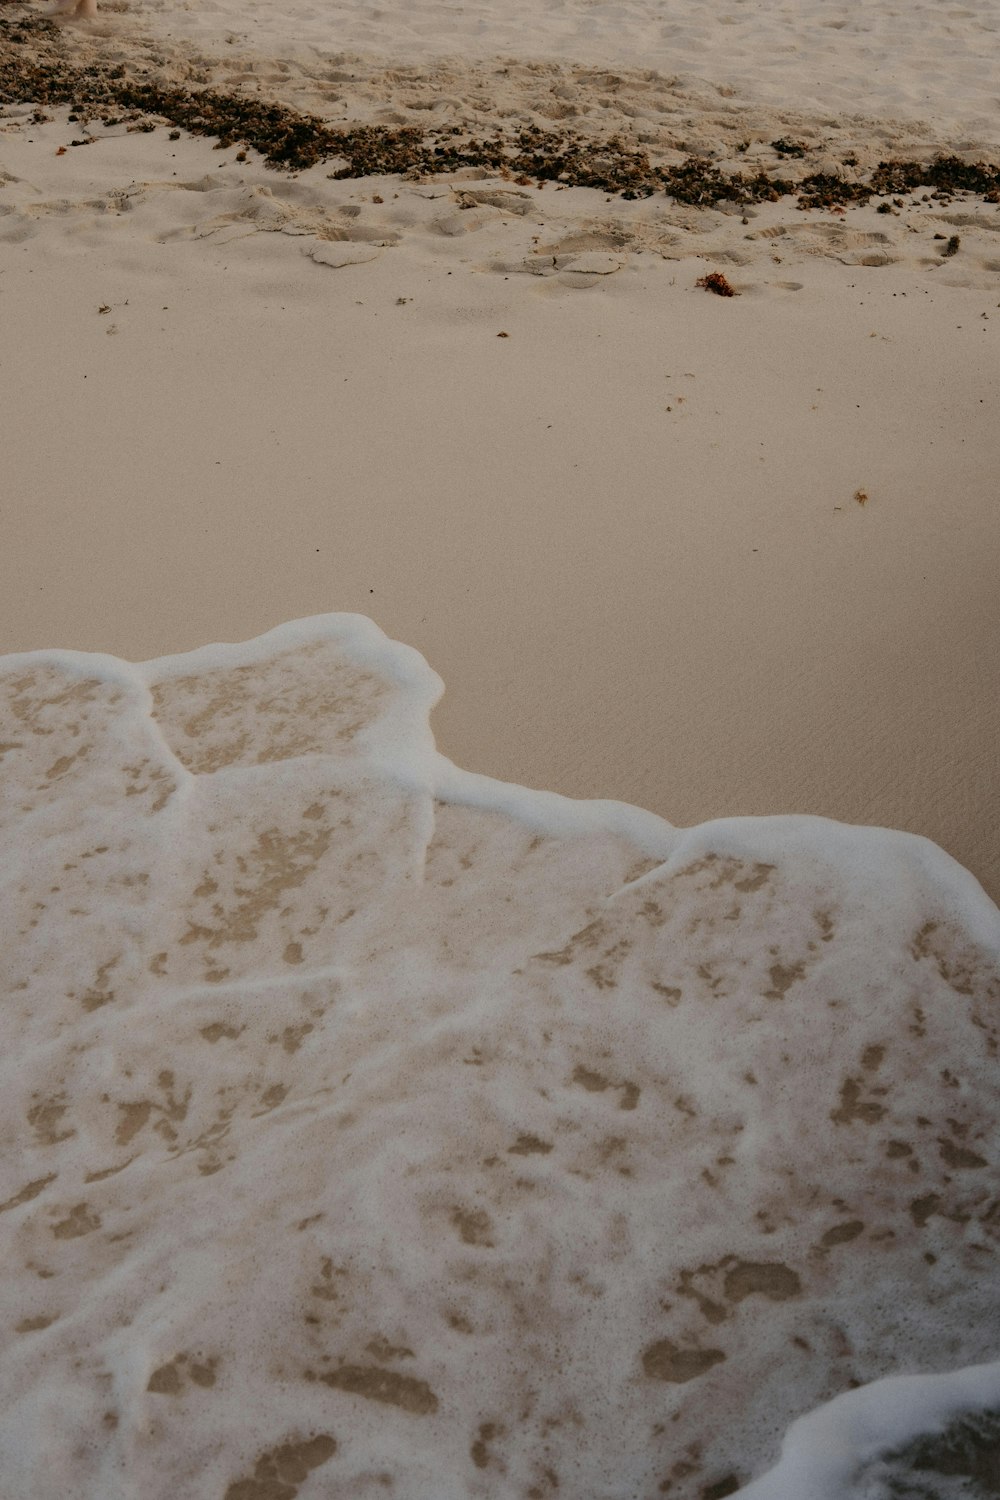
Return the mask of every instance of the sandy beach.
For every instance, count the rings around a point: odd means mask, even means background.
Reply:
[[[62,108],[36,124],[27,108],[5,110],[2,308],[7,337],[6,537],[0,642],[7,651],[65,644],[137,659],[252,634],[332,607],[363,612],[426,655],[448,685],[434,724],[441,749],[459,763],[520,784],[631,801],[684,826],[718,815],[804,812],[921,832],[998,890],[996,506],[1000,207],[921,191],[840,211],[802,210],[789,198],[726,211],[506,179],[476,168],[446,178],[333,180],[326,162],[293,175],[269,169],[253,151],[96,121],[80,134]],[[787,135],[828,158],[830,130],[760,105],[725,119],[784,173],[805,167],[763,141]],[[133,33],[166,25],[155,9],[62,31],[60,52],[147,57]],[[924,124],[880,128],[858,119],[837,123],[839,156],[939,140]],[[684,149],[726,140],[691,82],[670,103],[692,121]],[[359,118],[427,119],[427,108],[376,109],[386,71],[345,89]],[[281,96],[309,109],[321,102],[309,70],[282,85]],[[611,106],[640,77],[630,74],[586,129],[638,124]],[[464,91],[424,78],[447,119],[459,118]],[[511,107],[539,105],[537,73],[506,87]],[[713,268],[728,276],[740,298],[706,296],[696,283]],[[213,80],[260,78],[247,62],[215,64],[203,64]],[[464,84],[481,116],[490,108],[480,70]]]
[[[12,1086],[0,1204],[19,1265],[8,1321],[20,1336],[0,1404],[9,1437],[72,1411],[45,1478],[33,1438],[0,1463],[0,1485],[40,1500],[182,1493],[240,1500],[546,1496],[675,1500],[951,1497],[906,1445],[954,1415],[1000,1404],[978,1377],[909,1398],[910,1428],[871,1382],[987,1364],[999,1344],[989,1307],[997,1222],[987,1179],[1000,1136],[994,1101],[999,883],[1000,103],[993,61],[1000,8],[659,3],[174,5],[114,0],[92,22],[44,21],[40,5],[5,0],[0,11],[1,661],[10,974]],[[833,1419],[847,1468],[771,1470],[790,1422],[861,1386],[877,1394]],[[303,1198],[319,1207],[282,1255],[288,1285],[259,1245],[310,1217]],[[315,1283],[320,1304],[301,1331],[297,1297]],[[72,1317],[63,1287],[92,1289]]]

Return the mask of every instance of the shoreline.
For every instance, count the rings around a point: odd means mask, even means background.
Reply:
[[[987,54],[1000,0],[965,13],[811,0],[765,9],[655,0],[281,0],[113,0],[87,25],[36,23],[34,5],[6,0],[0,20],[0,93],[47,89],[47,101],[0,104],[0,396],[5,416],[0,568],[5,1075],[0,1101],[7,1355],[0,1369],[1,1483],[36,1500],[312,1493],[362,1500],[551,1496],[845,1500],[973,1483],[996,1450],[997,1055],[1000,1050],[1000,693],[1000,131]],[[878,90],[882,118],[855,111]]]
[[[367,613],[422,652],[449,684],[434,730],[450,758],[507,781],[641,805],[682,826],[721,816],[804,812],[924,833],[1000,892],[995,784],[997,633],[991,580],[1000,564],[992,518],[1000,255],[997,206],[909,200],[894,212],[802,213],[785,200],[730,212],[519,183],[474,168],[449,179],[332,181],[322,166],[290,178],[203,140],[103,126],[83,149],[64,110],[37,124],[27,109],[1,121],[3,293],[18,375],[7,380],[10,494],[0,647],[79,646],[136,659],[261,630],[333,607]],[[740,294],[725,300],[697,288],[716,272]]]
[[[720,816],[802,812],[927,834],[1000,893],[1000,833],[991,763],[999,733],[995,612],[983,591],[1000,560],[990,526],[1000,282],[1000,205],[955,189],[955,174],[974,174],[979,147],[913,123],[810,116],[742,100],[702,80],[563,62],[424,61],[409,68],[355,56],[284,63],[213,38],[170,40],[160,12],[105,11],[88,26],[54,26],[20,3],[5,18],[8,76],[32,56],[70,94],[88,68],[90,96],[117,89],[121,112],[4,106],[0,142],[11,178],[0,191],[6,310],[22,356],[5,398],[12,416],[10,548],[0,647],[88,646],[133,658],[260,630],[329,608],[361,610],[424,653],[450,684],[434,724],[445,753],[490,775],[579,797],[613,796],[685,826]],[[200,138],[136,110],[156,99],[178,103],[192,125],[208,97],[226,103],[225,139]],[[951,154],[952,178],[916,186],[878,166]],[[416,171],[448,140],[470,154],[450,173]],[[242,140],[253,137],[301,166],[281,171]],[[44,527],[64,540],[65,564],[38,552]],[[354,162],[301,163],[351,140]],[[823,184],[826,207],[800,207],[806,179]],[[151,548],[129,539],[128,516],[137,508]],[[394,163],[409,170],[372,177],[342,175]],[[997,167],[977,179],[992,198]],[[862,202],[875,182],[893,195]]]

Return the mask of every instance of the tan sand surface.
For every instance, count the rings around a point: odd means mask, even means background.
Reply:
[[[0,317],[3,321],[4,487],[0,650],[66,646],[138,659],[258,633],[286,619],[332,610],[362,611],[425,655],[449,687],[433,721],[441,749],[461,764],[514,782],[638,803],[681,825],[721,815],[805,811],[921,832],[943,845],[996,894],[1000,886],[997,749],[1000,207],[915,193],[893,211],[801,212],[790,199],[736,213],[488,178],[331,180],[325,165],[291,178],[204,141],[79,124],[12,106],[0,122]],[[78,35],[81,56],[140,48],[145,15],[112,13]],[[672,109],[691,108],[692,131],[733,137],[739,118],[715,119],[677,83]],[[695,285],[711,269],[725,271],[740,297],[713,298]],[[760,104],[751,155],[788,118]],[[914,126],[869,132],[868,152],[916,139]],[[829,122],[839,145],[864,138],[864,120]],[[390,81],[370,66],[368,118]]]
[[[892,0],[731,0],[516,0],[292,0],[103,0],[96,33],[114,47],[148,36],[161,62],[179,63],[194,48],[210,65],[281,92],[312,87],[332,112],[354,104],[356,94],[389,72],[393,90],[381,103],[404,110],[400,97],[423,81],[441,84],[440,111],[461,109],[488,96],[495,111],[520,108],[519,91],[548,95],[551,118],[580,117],[608,106],[609,95],[626,104],[627,128],[649,129],[663,114],[658,97],[678,87],[704,92],[719,111],[808,109],[822,114],[828,125],[839,116],[864,116],[889,140],[903,121],[939,131],[954,147],[1000,135],[995,54],[1000,25],[999,0],[948,6],[920,0],[901,6]],[[561,70],[573,71],[575,64],[590,72],[595,86],[560,94]],[[646,85],[646,107],[631,98],[634,69]],[[498,58],[510,70],[498,80],[493,65]],[[688,129],[699,128],[689,113]]]

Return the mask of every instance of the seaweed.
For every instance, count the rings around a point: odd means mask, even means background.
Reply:
[[[752,173],[729,172],[705,156],[690,155],[676,164],[655,164],[647,151],[616,134],[604,140],[532,126],[508,129],[498,125],[492,135],[478,138],[462,126],[374,125],[335,126],[318,116],[233,89],[191,87],[158,79],[150,64],[140,64],[131,75],[122,64],[78,67],[61,50],[60,29],[43,17],[0,20],[0,104],[33,103],[40,109],[66,105],[83,124],[95,119],[148,131],[161,123],[178,132],[217,138],[218,146],[257,150],[270,167],[297,173],[321,163],[334,163],[331,178],[356,178],[398,174],[412,178],[450,173],[464,167],[483,168],[522,182],[593,188],[631,200],[661,193],[679,203],[697,207],[728,203],[745,206],[793,196],[801,209],[842,207],[927,188],[944,201],[961,192],[1000,203],[1000,165],[984,161],[970,163],[952,155],[925,161],[884,160],[862,181],[848,182],[831,173],[812,173],[796,183],[761,168]],[[783,138],[770,144],[780,156],[804,156],[806,146]]]
[[[698,279],[695,286],[723,297],[734,297],[740,294],[731,285],[723,274],[719,272],[712,272]]]

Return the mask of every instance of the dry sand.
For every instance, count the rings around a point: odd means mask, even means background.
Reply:
[[[791,199],[730,213],[463,173],[461,178],[332,180],[326,164],[291,177],[203,141],[70,122],[62,109],[40,124],[17,105],[0,120],[0,316],[3,322],[4,483],[0,651],[66,646],[138,659],[258,633],[284,620],[330,610],[361,611],[426,655],[449,689],[433,721],[440,748],[462,765],[520,783],[638,803],[681,825],[721,815],[805,812],[923,832],[999,892],[997,745],[1000,206],[910,195],[892,213],[800,211]],[[569,8],[532,38],[533,64],[476,62],[513,46],[528,13],[464,10],[446,63],[388,67],[384,55],[439,56],[442,21],[432,7],[407,8],[404,31],[342,7],[344,55],[322,48],[320,12],[289,16],[287,47],[272,9],[119,9],[63,34],[68,56],[151,62],[167,76],[254,87],[342,121],[514,120],[611,132],[729,159],[784,165],[767,144],[778,134],[805,141],[814,164],[947,145],[974,159],[1000,137],[988,80],[976,62],[992,11],[929,21],[923,10],[896,36],[898,68],[877,75],[893,119],[843,113],[848,84],[870,109],[864,66],[884,62],[886,19],[825,29],[827,95],[808,113],[815,15],[742,27],[728,83],[699,7],[691,6],[677,76],[628,70],[646,46],[651,67],[664,67],[676,36],[652,45],[658,6]],[[781,78],[792,112],[775,107],[775,25],[802,43]],[[708,270],[724,271],[741,296],[717,299],[696,287]],[[612,76],[587,67],[614,39],[621,64]],[[927,88],[926,48],[937,54],[936,90]],[[700,44],[707,82],[690,72]]]

